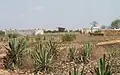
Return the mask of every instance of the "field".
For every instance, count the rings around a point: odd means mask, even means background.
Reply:
[[[98,75],[95,70],[95,68],[98,68],[97,63],[99,60],[103,58],[103,55],[106,55],[106,62],[110,62],[110,63],[114,61],[114,63],[112,63],[112,68],[110,71],[116,75],[119,73],[119,55],[120,51],[119,50],[120,43],[119,39],[120,40],[119,36],[94,36],[84,35],[79,33],[68,33],[72,35],[67,35],[62,33],[58,34],[47,34],[40,36],[30,36],[24,37],[27,41],[27,45],[25,48],[24,45],[20,46],[20,47],[24,49],[24,48],[28,50],[27,51],[26,53],[23,52],[25,55],[23,59],[21,59],[22,57],[19,58],[22,63],[23,64],[18,65],[19,62],[9,61],[13,59],[5,53],[9,53],[8,52],[6,49],[6,47],[12,49],[8,43],[10,38],[6,37],[1,37],[5,39],[0,41],[0,75],[38,75],[79,75],[81,72],[81,75]],[[36,50],[40,50],[41,52],[38,51],[38,54],[40,54],[43,56],[41,58],[37,57],[36,56]],[[9,65],[12,66],[12,69],[8,67],[6,69],[5,65],[9,66],[7,65],[10,63],[14,63],[14,65],[15,66]],[[68,37],[69,36],[73,35],[77,38],[72,39]],[[67,36],[67,39],[64,40],[62,39],[64,35],[65,35],[64,39]],[[14,49],[14,50],[18,50],[15,46]],[[35,54],[32,58],[31,55],[31,54]],[[51,50],[50,55],[49,54],[49,49]],[[109,52],[112,55],[110,56],[109,57]],[[22,38],[22,36],[21,36],[17,38]],[[5,57],[10,59],[6,59],[3,57]],[[36,60],[37,58],[39,61],[39,62]],[[41,42],[42,42],[42,44],[38,43]],[[46,45],[46,43],[48,44],[50,45]],[[35,62],[37,63],[39,64],[35,64]],[[78,72],[79,70],[79,74],[77,74]],[[14,40],[13,44],[15,42]],[[91,50],[91,52],[88,51]],[[45,54],[45,55],[43,54],[44,52]],[[7,61],[7,62],[4,61],[8,60]],[[67,40],[69,41],[64,41]],[[20,54],[19,52],[18,55]]]

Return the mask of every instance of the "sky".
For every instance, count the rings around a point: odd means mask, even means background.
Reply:
[[[64,27],[70,29],[75,29],[87,27],[90,27],[90,23],[93,21],[97,21],[99,24],[104,25],[110,25],[112,21],[119,17],[120,15],[120,8],[119,10],[120,4],[120,0],[0,0],[0,29],[8,29],[10,28],[23,29],[38,28],[53,29],[59,26]]]

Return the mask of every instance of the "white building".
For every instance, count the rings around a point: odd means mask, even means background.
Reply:
[[[91,27],[91,32],[93,32],[101,30],[101,26],[99,24],[95,24],[97,25]]]
[[[91,32],[99,31],[100,29],[100,27],[92,27],[91,30]]]
[[[37,35],[42,34],[40,35],[44,34],[44,30],[42,28],[41,30],[39,29],[37,30],[35,30],[35,35]]]

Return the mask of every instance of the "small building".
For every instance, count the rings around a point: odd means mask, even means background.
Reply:
[[[99,31],[100,29],[100,27],[92,27],[91,30],[91,32]]]
[[[96,24],[96,25],[91,27],[91,32],[93,32],[101,30],[101,28],[100,24]]]
[[[39,29],[37,30],[35,30],[35,35],[37,35],[42,34],[40,35],[44,34],[44,30],[42,28],[41,30]]]
[[[61,27],[56,27],[58,28],[58,32],[64,32],[65,30],[65,28]]]

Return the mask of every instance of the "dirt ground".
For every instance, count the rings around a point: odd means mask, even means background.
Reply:
[[[112,40],[112,41],[116,40],[120,40],[120,37],[118,36],[95,36],[83,35],[79,34],[79,36],[78,34],[75,41],[80,43],[78,44],[74,44],[77,46],[79,46],[85,42],[89,41],[95,44],[97,44],[99,42],[106,42],[107,40],[107,42]],[[112,48],[115,48],[120,46],[120,43],[112,43],[114,44],[109,44],[99,45],[95,47],[93,47],[93,52],[92,50],[93,57],[92,55],[92,60],[98,60],[102,55],[108,53],[106,52]],[[5,49],[3,45],[5,45],[5,43],[1,42],[0,43],[0,59],[1,61],[2,59],[4,55],[5,57]],[[15,75],[17,74],[12,74],[5,70],[3,70],[3,67],[1,62],[0,60],[0,63],[0,75]],[[64,53],[61,53],[61,57],[62,55],[61,59],[63,57],[64,58],[63,54],[64,55],[65,55],[65,51],[63,50],[61,51]]]

